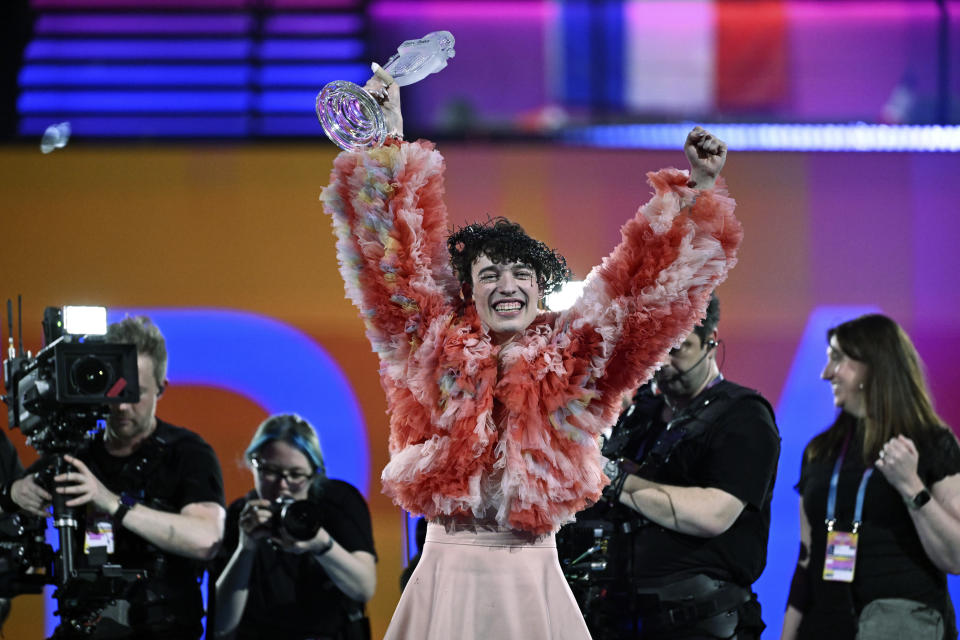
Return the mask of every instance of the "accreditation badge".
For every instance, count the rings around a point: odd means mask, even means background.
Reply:
[[[91,515],[94,517],[88,517],[88,525],[85,532],[84,543],[84,553],[90,555],[95,549],[102,548],[109,555],[114,553],[114,535],[112,522],[108,514],[96,512]]]
[[[823,574],[823,581],[848,582],[853,582],[858,540],[858,532],[827,531],[826,552]]]

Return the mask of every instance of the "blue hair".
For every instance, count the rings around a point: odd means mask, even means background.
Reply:
[[[280,441],[292,446],[304,454],[314,467],[314,471],[323,476],[326,475],[322,451],[316,431],[308,422],[298,415],[294,414],[279,414],[267,418],[258,428],[250,444],[245,451],[245,457],[249,461],[256,455],[263,446],[274,441]]]

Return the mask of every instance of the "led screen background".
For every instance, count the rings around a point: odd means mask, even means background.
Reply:
[[[331,358],[355,395],[369,448],[369,497],[379,558],[377,592],[370,606],[375,638],[384,630],[399,594],[398,577],[403,564],[401,513],[379,493],[379,472],[387,461],[385,403],[376,373],[377,365],[353,307],[345,300],[329,224],[317,200],[335,154],[328,145],[247,145],[234,148],[180,145],[166,148],[89,145],[80,140],[47,157],[32,148],[1,148],[4,295],[24,294],[25,345],[35,350],[40,344],[39,323],[44,305],[102,304],[112,308],[236,311],[282,323],[311,340]],[[951,185],[960,171],[958,154],[854,153],[733,153],[724,171],[746,232],[739,264],[722,287],[721,358],[727,377],[760,390],[777,406],[797,406],[782,397],[794,362],[804,360],[805,396],[820,408],[780,415],[785,445],[778,479],[770,560],[760,595],[768,624],[777,629],[796,548],[796,499],[793,492],[802,444],[823,427],[824,405],[829,416],[829,388],[815,380],[824,346],[815,339],[797,354],[812,314],[822,307],[878,307],[904,324],[925,359],[939,410],[952,425],[960,425],[960,402],[953,393],[960,381],[955,362],[960,350],[960,292],[955,278],[960,262],[955,246],[960,233]],[[684,162],[681,153],[604,150],[536,145],[448,144],[441,145],[447,161],[447,200],[454,225],[505,213],[566,254],[575,274],[581,277],[617,242],[619,226],[649,194],[644,172]],[[268,410],[244,392],[202,384],[172,384],[159,404],[158,415],[201,432],[217,448],[230,500],[251,487],[249,473],[239,464],[239,453]],[[7,627],[8,637],[41,638],[40,597],[20,596]],[[240,366],[256,366],[265,381],[278,374],[272,371],[269,332],[235,343]],[[19,432],[10,433],[26,462],[33,459]],[[171,367],[185,356],[171,351]],[[321,434],[337,425],[320,424]]]
[[[307,412],[328,445],[332,471],[367,487],[379,557],[377,592],[369,607],[375,639],[383,634],[399,594],[398,578],[405,559],[401,512],[379,493],[379,474],[387,460],[387,417],[375,359],[337,273],[333,237],[317,199],[335,155],[313,115],[313,96],[327,79],[363,79],[368,59],[384,62],[400,41],[447,28],[457,36],[457,55],[445,71],[403,91],[407,137],[438,135],[447,161],[448,203],[454,225],[506,214],[566,255],[576,276],[583,277],[617,241],[619,225],[650,195],[643,173],[683,162],[678,134],[672,151],[628,150],[616,147],[663,148],[637,127],[622,131],[594,125],[687,123],[952,124],[960,123],[960,37],[960,1],[539,0],[402,1],[306,0],[13,0],[29,27],[19,68],[13,39],[4,39],[6,88],[0,145],[0,297],[24,295],[25,345],[40,347],[39,322],[45,305],[82,304],[154,311],[163,330],[201,342],[171,341],[171,385],[158,406],[161,418],[196,429],[217,449],[230,501],[252,486],[240,457],[255,427],[273,410]],[[957,358],[960,354],[960,233],[954,189],[960,158],[956,153],[860,153],[871,134],[848,126],[846,152],[802,152],[804,130],[773,127],[765,142],[801,138],[794,152],[732,152],[725,172],[747,234],[738,266],[722,289],[721,361],[727,377],[762,391],[778,409],[784,445],[775,497],[768,568],[757,586],[771,637],[777,635],[797,543],[796,483],[801,448],[832,416],[828,386],[817,379],[823,356],[823,328],[867,308],[884,310],[906,326],[926,362],[938,408],[954,429],[960,427]],[[43,638],[43,599],[21,595],[4,630],[10,638]],[[40,131],[58,121],[72,120],[74,136],[66,148],[43,157],[37,148]],[[324,397],[344,384],[346,414],[323,411]],[[10,433],[25,461],[34,459],[19,433]]]

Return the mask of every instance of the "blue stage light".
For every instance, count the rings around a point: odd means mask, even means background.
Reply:
[[[247,39],[71,39],[36,38],[28,44],[24,52],[24,61],[59,60],[85,60],[102,59],[132,61],[147,60],[247,60],[253,51],[253,42]]]
[[[252,94],[248,91],[199,91],[150,91],[28,90],[21,93],[18,100],[18,111],[22,114],[50,113],[55,114],[88,113],[147,113],[170,112],[192,113],[205,112],[248,112],[252,104]]]
[[[19,74],[19,87],[24,88],[59,86],[65,87],[91,86],[95,87],[116,86],[122,87],[141,86],[247,86],[253,78],[253,69],[248,65],[151,65],[97,64],[84,62],[77,64],[25,64]]]
[[[305,86],[316,87],[318,92],[323,85],[334,80],[346,80],[362,84],[371,74],[368,64],[270,64],[264,66],[259,70],[257,79],[259,84],[265,87],[278,86]]]
[[[222,35],[227,34],[243,35],[249,32],[253,25],[253,17],[248,14],[235,13],[201,14],[160,14],[156,13],[114,14],[78,14],[53,14],[41,15],[36,21],[34,32],[41,35],[146,34],[168,34],[183,35],[192,33],[209,35],[214,34]]]
[[[113,116],[70,116],[72,131],[82,137],[113,138],[141,138],[145,137],[188,138],[238,138],[250,135],[252,116],[246,113],[240,114],[219,114],[215,116],[154,116],[150,115],[132,116],[117,115]],[[51,116],[33,116],[21,118],[17,134],[24,136],[40,136],[50,124]]]
[[[305,61],[328,60],[353,60],[362,56],[365,52],[366,47],[364,41],[358,38],[325,38],[323,39],[266,39],[259,47],[258,56],[265,61],[274,60],[300,60]]]
[[[318,14],[314,15],[295,13],[270,16],[266,19],[264,29],[265,33],[272,35],[353,35],[361,33],[365,27],[363,17],[356,14]]]
[[[315,114],[311,112],[299,114],[265,114],[256,120],[254,126],[256,135],[269,136],[282,136],[315,137],[327,140]]]
[[[917,151],[960,152],[960,125],[882,125],[859,123],[847,124],[707,124],[690,122],[674,124],[604,125],[571,128],[561,134],[561,139],[568,144],[614,148],[676,149],[681,147],[687,133],[695,124],[700,124],[728,143],[728,149],[742,151],[861,151],[865,152],[886,151],[912,152]]]
[[[289,90],[264,90],[257,98],[256,109],[265,113],[289,113],[293,114],[306,111],[312,115],[317,92],[317,90],[312,89],[298,90],[293,89]]]

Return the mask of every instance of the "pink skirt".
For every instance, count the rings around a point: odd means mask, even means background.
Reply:
[[[428,528],[422,556],[402,595],[385,636],[384,640],[589,640],[590,635],[571,591],[560,570],[554,535],[550,535],[532,540],[511,530],[488,530],[469,525],[458,525],[448,530],[443,525],[431,523]]]

